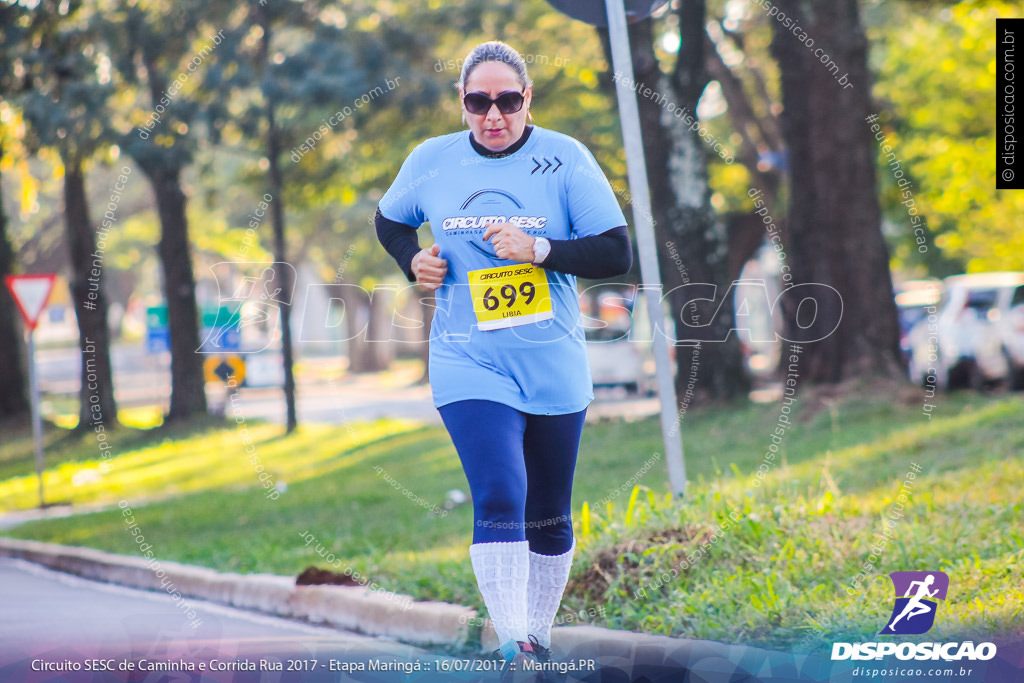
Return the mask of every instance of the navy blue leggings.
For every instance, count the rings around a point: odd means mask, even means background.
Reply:
[[[523,413],[506,405],[486,400],[465,400],[442,406],[439,411],[460,458],[472,493],[475,521],[473,543],[528,541],[531,552],[546,555],[558,555],[566,552],[572,547],[571,493],[575,466],[586,410],[566,415],[536,415]]]

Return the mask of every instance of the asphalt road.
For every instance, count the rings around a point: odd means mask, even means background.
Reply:
[[[18,560],[0,558],[0,683],[98,683],[136,681],[151,683],[304,683],[308,682],[441,683],[498,683],[503,677],[497,660],[432,653],[400,643],[259,615],[194,600],[176,602],[170,595],[103,584],[52,571]],[[756,682],[741,665],[723,658],[728,646],[648,637],[621,638],[595,632],[568,652],[556,652],[557,660],[568,669],[542,680],[520,671],[514,683],[543,680],[553,683],[721,683]],[[812,682],[815,677],[788,676],[763,678],[765,683]],[[795,674],[794,665],[787,657],[783,668]],[[751,650],[763,671],[764,657]]]
[[[186,605],[198,615],[192,619],[185,615],[186,603],[178,603],[167,594],[135,590],[90,581],[51,571],[22,561],[0,558],[0,682],[13,683],[44,681],[258,681],[263,682],[304,681],[393,681],[395,676],[348,674],[342,669],[358,665],[439,668],[437,661],[450,660],[404,644],[250,613],[189,599]]]
[[[296,408],[300,423],[343,425],[347,423],[388,417],[440,424],[440,417],[433,404],[429,385],[415,383],[419,371],[406,369],[395,373],[356,375],[342,374],[338,358],[304,358],[305,374],[297,375]],[[168,357],[147,354],[142,346],[118,346],[112,352],[117,400],[120,407],[151,405],[168,406],[170,394],[170,373]],[[267,367],[276,368],[280,356],[272,354],[259,358],[261,386],[242,387],[234,405],[226,404],[226,393],[222,387],[212,383],[207,385],[208,404],[212,412],[227,410],[233,417],[265,420],[278,424],[285,423],[285,405],[281,388],[273,383]],[[44,349],[37,352],[37,367],[44,397],[62,397],[77,401],[81,368],[81,354],[75,349]],[[659,404],[656,398],[630,396],[620,388],[595,390],[596,400],[588,411],[588,419],[619,418],[635,419],[658,414]]]
[[[431,422],[440,421],[432,402],[429,387],[425,385],[407,386],[416,380],[412,375],[404,386],[373,375],[336,377],[342,374],[337,357],[305,360],[311,371],[297,377],[297,411],[300,422],[334,424],[389,417]],[[136,346],[117,346],[112,354],[116,395],[120,407],[159,405],[166,408],[170,397],[169,356],[147,354],[144,348]],[[37,353],[40,386],[44,396],[77,400],[81,368],[81,356],[76,349],[45,349]],[[242,387],[236,404],[239,415],[248,419],[259,418],[282,424],[286,421],[283,394],[276,377],[265,371],[259,372],[258,385]],[[225,392],[222,385],[211,383],[207,385],[208,403],[212,412],[225,407]],[[277,369],[279,354],[259,358],[260,367]]]
[[[502,678],[497,660],[446,656],[390,641],[259,615],[194,600],[180,603],[167,594],[108,585],[54,572],[22,561],[0,558],[0,683],[100,683],[134,681],[149,683],[289,683],[358,681],[368,683],[496,683]],[[852,670],[863,664],[696,640],[680,640],[579,628],[583,635],[569,651],[556,652],[557,661],[574,668],[545,680],[555,683],[850,683]],[[927,679],[939,683],[1009,683],[1021,680],[1024,651],[1018,638],[1001,640],[997,659],[969,662],[974,676],[964,676],[959,663],[942,665],[943,672]],[[899,683],[921,680],[916,675],[877,678]],[[517,678],[516,683],[539,680],[529,676]]]

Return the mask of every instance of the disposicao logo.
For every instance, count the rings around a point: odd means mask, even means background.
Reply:
[[[942,571],[899,571],[889,574],[894,586],[896,598],[892,613],[885,628],[878,633],[882,635],[914,635],[923,634],[930,630],[933,626],[938,604],[936,600],[946,600],[950,578]]]
[[[946,600],[949,586],[949,577],[942,571],[900,571],[889,574],[895,589],[894,607],[891,614],[879,635],[919,635],[928,632],[934,624],[939,600]],[[831,660],[869,660],[894,655],[901,660],[932,660],[955,661],[963,659],[975,661],[992,659],[996,654],[996,646],[989,642],[975,644],[971,641],[959,642],[903,642],[833,643]]]

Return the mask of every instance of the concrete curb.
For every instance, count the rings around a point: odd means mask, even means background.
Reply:
[[[453,604],[436,602],[416,602],[409,596],[357,587],[327,586],[295,586],[293,578],[278,575],[220,573],[205,568],[108,553],[92,549],[0,537],[0,555],[24,560],[92,580],[149,590],[179,593],[183,596],[284,617],[299,618],[373,636],[381,636],[417,645],[461,645],[466,642],[469,621],[475,616],[475,610]]]
[[[373,636],[380,636],[415,645],[465,645],[469,623],[475,623],[476,611],[466,607],[440,602],[414,602],[409,596],[370,590],[364,587],[295,586],[293,578],[275,575],[219,573],[209,569],[130,556],[117,555],[92,549],[0,537],[0,556],[20,559],[93,580],[149,590],[161,591],[282,617],[299,618]],[[558,658],[593,661],[603,669],[629,671],[635,662],[658,663],[672,671],[688,670],[705,677],[700,680],[726,680],[733,673],[753,676],[766,682],[827,681],[828,663],[818,658],[709,641],[665,637],[586,625],[557,627],[552,630],[552,645]],[[488,653],[498,646],[489,619],[483,624],[481,652]]]

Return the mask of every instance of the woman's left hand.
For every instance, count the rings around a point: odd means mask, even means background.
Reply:
[[[499,258],[528,263],[532,263],[534,258],[534,248],[535,238],[526,234],[520,229],[510,223],[503,222],[489,224],[482,237],[485,241],[490,240],[494,248],[496,254]]]

